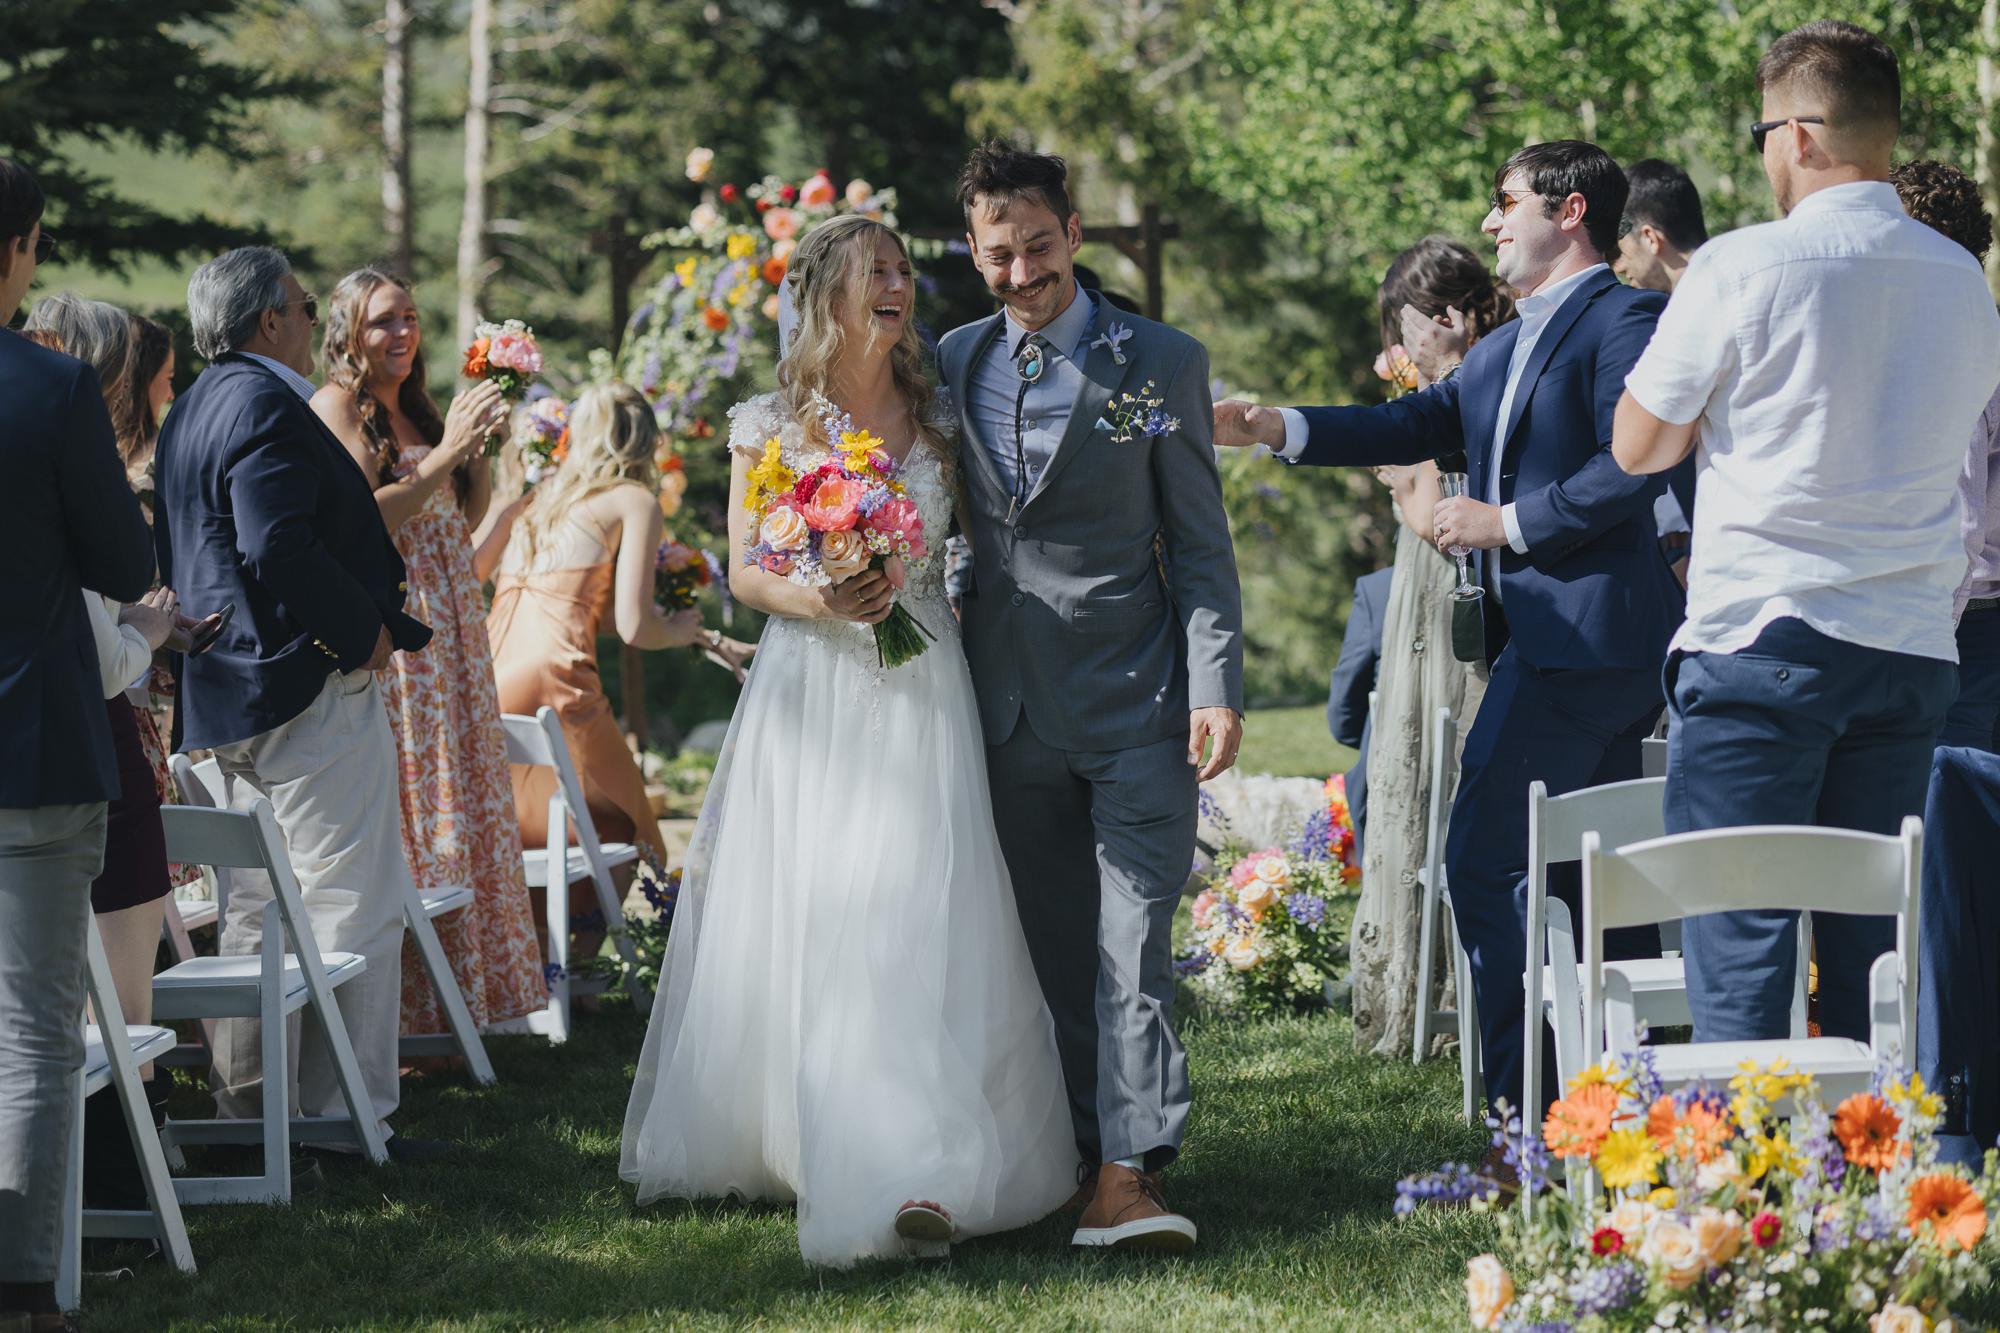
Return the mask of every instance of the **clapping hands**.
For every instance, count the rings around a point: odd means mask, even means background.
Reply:
[[[1431,317],[1406,302],[1399,313],[1403,347],[1425,384],[1434,383],[1463,361],[1472,341],[1472,333],[1469,321],[1463,312],[1449,305],[1443,316]]]

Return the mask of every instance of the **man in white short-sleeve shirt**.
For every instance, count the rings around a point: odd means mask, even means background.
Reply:
[[[1878,37],[1850,24],[1818,21],[1780,37],[1757,67],[1764,108],[1753,132],[1784,219],[1715,238],[1695,256],[1629,379],[1614,422],[1613,455],[1628,473],[1659,473],[1685,458],[1699,427],[1698,473],[1686,620],[1673,641],[1667,668],[1670,716],[1666,825],[1670,832],[1751,824],[1817,824],[1894,834],[1905,816],[1921,812],[1934,737],[1956,690],[1953,595],[1965,568],[1956,488],[1973,425],[2000,379],[2000,323],[1977,263],[1960,247],[1906,216],[1888,178],[1901,94],[1895,54]],[[1787,1036],[1794,983],[1796,913],[1734,912],[1690,920],[1683,934],[1697,1040],[1750,1040]],[[1889,919],[1827,916],[1815,921],[1822,1029],[1829,1035],[1866,1037],[1868,967],[1894,944]]]

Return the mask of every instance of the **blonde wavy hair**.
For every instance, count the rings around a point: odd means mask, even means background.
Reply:
[[[568,423],[570,442],[566,457],[550,478],[538,485],[516,528],[522,544],[523,568],[532,568],[537,552],[547,544],[557,525],[592,496],[629,481],[656,492],[659,484],[655,454],[660,432],[653,408],[637,389],[621,381],[588,388],[571,406]]]
[[[791,256],[786,278],[799,319],[798,328],[776,370],[781,400],[810,440],[819,440],[823,432],[814,394],[832,398],[832,374],[849,340],[842,319],[842,310],[866,306],[872,288],[874,255],[879,237],[888,236],[907,259],[908,246],[893,228],[860,214],[843,214],[807,233]],[[934,389],[924,363],[924,349],[913,318],[908,318],[890,351],[892,380],[908,405],[920,442],[949,459],[946,443],[932,424]]]

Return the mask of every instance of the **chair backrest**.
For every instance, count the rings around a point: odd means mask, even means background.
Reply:
[[[1900,961],[1906,1029],[1912,1024],[1918,984],[1916,942],[1922,821],[1910,815],[1896,837],[1842,829],[1794,826],[1754,826],[1682,833],[1607,850],[1596,833],[1585,834],[1582,847],[1587,1041],[1592,1051],[1601,1047],[1604,935],[1608,930],[1734,910],[1799,910],[1896,917],[1895,954]],[[1913,1027],[1904,1034],[1903,1052],[1913,1052]]]
[[[1596,831],[1603,846],[1617,847],[1664,836],[1664,777],[1652,777],[1592,787],[1553,797],[1547,795],[1545,784],[1536,780],[1529,788],[1530,864],[1535,864],[1538,851],[1542,866],[1581,860],[1583,835]]]
[[[182,804],[195,807],[226,808],[227,804],[223,778],[219,764],[212,757],[196,763],[181,753],[170,756],[170,766]]]
[[[509,762],[552,768],[557,778],[558,792],[565,804],[580,847],[595,876],[605,878],[607,890],[609,870],[604,864],[602,846],[590,817],[581,782],[577,776],[559,718],[554,709],[545,705],[533,716],[502,714]]]
[[[281,868],[289,875],[282,836],[277,834],[274,817],[270,819],[270,830],[276,841],[268,844],[258,813],[259,807],[269,819],[269,803],[260,801],[248,812],[221,810],[210,807],[167,805],[161,807],[168,861],[212,867],[254,869],[272,873]]]

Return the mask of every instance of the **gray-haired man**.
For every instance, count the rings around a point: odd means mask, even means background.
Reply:
[[[1194,854],[1197,783],[1231,766],[1240,737],[1241,645],[1238,582],[1212,447],[1206,351],[1192,337],[1116,309],[1076,284],[1072,271],[1081,225],[1069,204],[1062,160],[990,143],[973,154],[958,183],[975,264],[1005,311],[947,335],[939,349],[940,372],[957,399],[975,568],[962,607],[965,646],[981,711],[997,825],[1032,958],[1054,1020],[1084,1175],[1076,1245],[1188,1250],[1196,1227],[1166,1208],[1157,1173],[1177,1155],[1190,1102],[1184,1054],[1172,1029],[1171,921]]]

